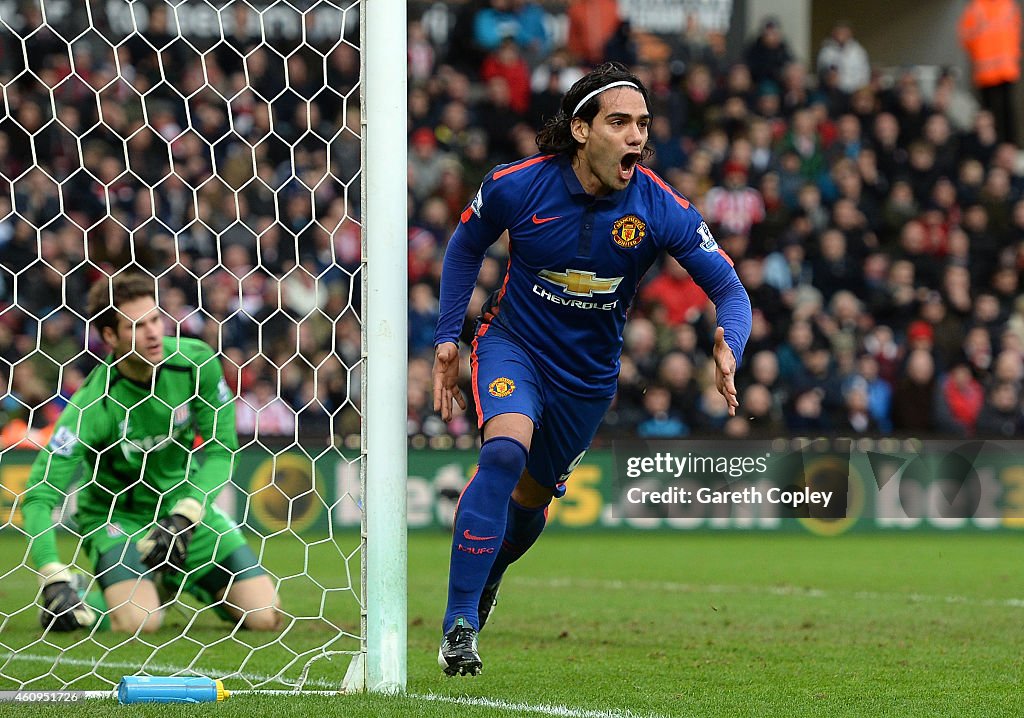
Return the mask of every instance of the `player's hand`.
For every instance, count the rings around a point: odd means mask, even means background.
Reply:
[[[157,569],[167,564],[179,570],[185,570],[188,547],[195,528],[202,519],[203,511],[201,504],[195,499],[187,498],[179,501],[174,507],[170,515],[158,521],[145,537],[136,543],[142,563],[152,569]]]
[[[452,342],[445,342],[437,346],[435,350],[435,360],[432,372],[434,404],[434,412],[440,412],[444,421],[450,421],[452,417],[452,401],[456,402],[462,410],[466,410],[466,402],[458,386],[459,370],[459,353],[457,345]]]
[[[45,566],[40,570],[43,575],[42,598],[43,607],[40,613],[40,623],[43,629],[59,632],[67,632],[90,627],[96,622],[97,616],[96,611],[86,604],[72,584],[72,571],[62,564],[53,563]]]
[[[731,349],[725,341],[724,336],[724,328],[719,326],[716,330],[713,355],[716,366],[716,385],[719,392],[726,398],[728,405],[728,412],[730,416],[736,416],[736,409],[739,405],[737,392],[735,384],[736,360]]]

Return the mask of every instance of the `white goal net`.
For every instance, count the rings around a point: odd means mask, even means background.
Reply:
[[[0,597],[0,689],[107,689],[125,675],[200,675],[223,679],[234,689],[339,689],[351,657],[363,658],[376,625],[366,595],[365,446],[365,281],[363,172],[365,111],[361,30],[369,0],[0,0]],[[91,283],[127,271],[152,277],[168,336],[201,340],[212,348],[233,394],[239,440],[233,474],[206,513],[237,524],[280,601],[280,628],[270,631],[250,631],[215,599],[234,583],[233,566],[216,547],[208,565],[190,567],[185,585],[160,585],[160,623],[124,633],[109,629],[107,620],[73,631],[44,630],[39,619],[44,593],[22,507],[39,447],[62,447],[53,422],[109,351],[88,321],[85,296]],[[59,496],[53,515],[60,559],[78,573],[74,588],[103,615],[102,588],[95,559],[96,532],[83,529],[78,503],[97,500],[102,461],[84,461],[74,483],[53,486]],[[172,407],[174,423],[168,436],[141,443],[123,426],[119,443],[86,447],[93,452],[122,451],[128,443],[154,465],[189,413]],[[190,468],[202,463],[210,436],[198,436],[188,449]],[[404,683],[404,632],[400,632],[400,669],[393,682]],[[125,477],[128,496],[144,478]],[[223,529],[214,543],[228,543]]]

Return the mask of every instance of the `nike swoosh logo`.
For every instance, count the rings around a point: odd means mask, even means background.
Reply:
[[[497,536],[483,537],[476,536],[470,533],[469,529],[465,530],[463,535],[467,540],[476,541],[482,541],[491,540],[498,537]]]
[[[539,218],[535,213],[532,218],[533,223],[537,225],[556,220],[562,218],[559,216],[550,217],[544,218]]]

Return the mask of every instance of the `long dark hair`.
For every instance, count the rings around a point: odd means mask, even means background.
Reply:
[[[614,62],[610,62],[601,65],[577,81],[564,96],[558,113],[547,121],[536,137],[536,143],[542,153],[574,155],[578,145],[571,132],[571,120],[576,115],[588,123],[592,123],[599,111],[601,94],[592,97],[574,114],[575,106],[589,93],[613,82],[626,81],[633,83],[642,95],[649,109],[650,106],[648,91],[641,81],[622,64]],[[641,159],[646,159],[653,154],[653,148],[648,144],[642,151]]]

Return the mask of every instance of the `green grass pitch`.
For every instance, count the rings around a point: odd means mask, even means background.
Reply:
[[[91,701],[74,707],[0,705],[0,714],[44,716],[466,716],[562,715],[571,718],[643,716],[1017,716],[1024,687],[1024,589],[1020,534],[917,533],[859,534],[826,539],[805,534],[623,533],[550,533],[509,573],[491,622],[480,638],[485,673],[475,678],[445,678],[435,664],[445,593],[448,546],[446,536],[414,533],[410,538],[408,696],[276,697],[239,695],[220,705],[119,707],[112,701]],[[227,642],[218,620],[201,613],[187,638],[179,637],[186,617],[172,613],[165,628],[144,642],[109,636],[106,660],[119,664],[182,666],[199,655],[196,665],[237,669],[241,655],[251,654],[242,671],[252,675],[276,673],[288,660],[321,640],[330,624],[355,630],[359,613],[350,594],[331,596],[324,615],[332,620],[302,622],[286,637],[289,650],[268,643],[269,638],[240,634]],[[89,675],[88,659],[105,656],[96,644],[70,652],[78,661],[54,671],[74,689],[103,687]],[[14,614],[4,625],[0,642],[9,647],[29,645],[39,637],[35,609]],[[267,547],[266,562],[274,571],[294,574],[306,555],[295,541]],[[284,585],[283,600],[299,614],[317,614],[321,595],[297,579]],[[3,611],[31,600],[32,585],[13,574],[0,585]],[[316,663],[309,676],[318,683],[341,680],[347,657]],[[0,536],[0,559],[7,567],[22,560],[24,545],[15,535]],[[24,676],[48,667],[38,658],[3,663],[3,676]],[[340,553],[321,544],[327,558],[310,563],[324,572]],[[35,645],[32,655],[53,655],[54,649]],[[354,643],[339,640],[335,649],[350,649]],[[51,642],[64,645],[73,641],[60,636]]]

